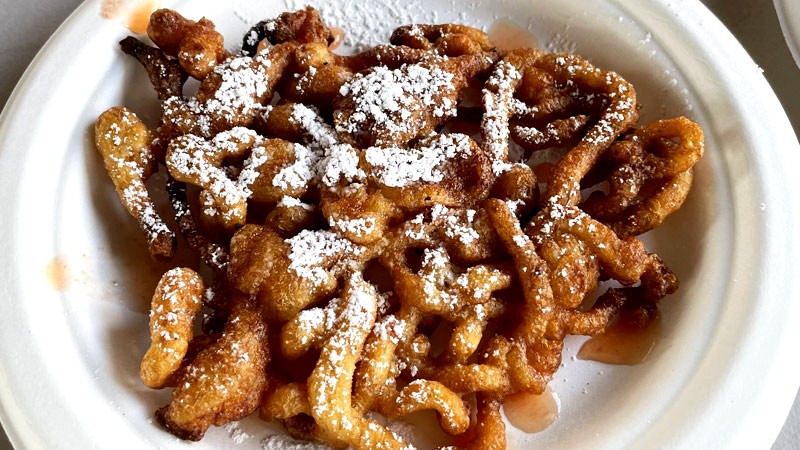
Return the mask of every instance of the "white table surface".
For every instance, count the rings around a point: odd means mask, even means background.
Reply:
[[[734,34],[760,67],[781,101],[796,131],[800,134],[800,70],[795,65],[781,33],[772,0],[702,0]],[[0,91],[0,105],[4,105],[25,69],[37,52],[60,23],[80,4],[82,0],[0,0]],[[800,450],[800,395],[795,400],[794,407],[772,449],[777,450]],[[13,450],[4,433],[0,429],[0,450]]]

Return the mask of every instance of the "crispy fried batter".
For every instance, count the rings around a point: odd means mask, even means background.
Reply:
[[[298,199],[292,197],[284,196],[266,217],[264,224],[267,225],[277,232],[282,238],[288,238],[297,234],[304,229],[313,229],[320,228],[323,220],[317,206],[305,203]]]
[[[216,31],[213,22],[202,18],[188,28],[179,45],[177,57],[182,68],[192,77],[201,80],[205,78],[216,66],[227,58],[228,54],[224,47],[224,38]]]
[[[543,392],[560,366],[564,339],[569,334],[596,335],[618,317],[642,327],[657,317],[659,301],[679,288],[676,275],[636,237],[660,224],[685,201],[703,146],[702,129],[684,117],[637,125],[639,105],[632,85],[615,73],[597,67],[579,56],[529,49],[499,50],[483,31],[461,25],[408,25],[396,29],[388,43],[346,57],[331,52],[332,32],[311,7],[257,23],[244,37],[242,55],[228,55],[212,22],[204,18],[194,22],[169,9],[153,13],[148,33],[159,49],[128,37],[120,46],[143,64],[162,104],[161,128],[153,134],[129,111],[114,107],[99,117],[94,138],[125,206],[147,232],[154,257],[171,256],[175,238],[156,214],[143,183],[156,167],[154,151],[169,170],[167,189],[183,239],[211,270],[208,282],[188,268],[166,272],[153,297],[152,344],[141,364],[141,378],[150,387],[175,386],[172,402],[157,411],[158,421],[179,438],[199,440],[210,426],[226,424],[258,410],[262,419],[280,422],[293,437],[358,449],[414,447],[384,423],[424,410],[436,411],[441,429],[453,436],[454,449],[505,449],[505,427],[500,409],[508,394]],[[182,94],[187,74],[202,80],[194,96]],[[202,333],[192,337],[192,325],[202,304],[209,312],[202,320]],[[524,160],[551,156],[534,170]],[[598,292],[606,279],[618,286]]]
[[[138,221],[147,238],[150,254],[157,260],[168,260],[172,258],[176,244],[176,237],[163,221],[156,210],[145,185],[147,179],[157,167],[151,149],[151,133],[140,119],[132,112],[124,108],[116,107],[108,110],[99,116],[95,126],[95,140],[96,146],[103,159],[107,171],[115,186],[121,202],[132,216]]]
[[[311,42],[298,46],[294,54],[294,65],[292,69],[303,76],[287,78],[279,92],[282,98],[302,104],[310,104],[326,110],[330,108],[341,87],[353,77],[354,73],[351,62],[359,56],[342,57],[331,52],[326,42]]]
[[[408,25],[397,28],[393,33],[390,39],[391,44],[404,45],[414,48],[428,50],[434,50],[440,54],[448,56],[458,56],[483,53],[490,53],[495,51],[495,46],[490,40],[487,34],[475,28],[454,24],[445,24],[441,25]]]
[[[429,134],[447,119],[455,116],[461,90],[467,86],[470,79],[486,71],[495,60],[490,56],[480,55],[467,55],[446,60],[433,58],[429,61],[408,65],[392,70],[377,65],[365,74],[358,74],[341,88],[339,97],[334,101],[334,121],[337,131],[351,143],[366,146],[406,145],[412,139]]]
[[[202,301],[206,288],[204,281],[191,269],[177,268],[169,271],[163,275],[157,287],[152,300],[150,323],[151,344],[141,362],[140,377],[147,386],[153,388],[162,388],[168,383],[169,379],[180,366],[187,351],[192,335],[193,322],[202,305]]]
[[[231,231],[245,222],[248,193],[245,186],[230,179],[221,166],[226,159],[242,156],[260,139],[252,130],[244,128],[236,128],[219,134],[210,142],[193,135],[184,135],[170,142],[167,154],[166,163],[171,176],[178,181],[196,185],[206,190],[213,199],[213,204],[205,209],[213,209],[213,215],[219,214],[223,226],[226,230]]]
[[[271,389],[262,403],[260,413],[261,417],[266,420],[283,420],[292,418],[301,414],[310,415],[311,409],[308,399],[308,391],[305,382],[294,382],[275,386],[277,387]]]
[[[609,150],[609,157],[617,166],[608,176],[609,194],[596,191],[580,207],[594,217],[608,222],[610,227],[621,236],[635,236],[655,228],[670,214],[680,208],[688,194],[692,181],[692,168],[703,154],[703,133],[699,126],[684,117],[667,120],[662,120],[647,124],[631,133],[625,140],[619,141]],[[661,184],[648,196],[644,196],[642,191],[651,181]],[[671,141],[678,138],[678,143]]]
[[[377,247],[370,248],[354,244],[334,232],[305,230],[293,238],[285,240],[269,228],[252,225],[247,225],[236,233],[231,241],[231,260],[228,277],[240,291],[259,297],[271,320],[284,321],[289,320],[305,308],[318,302],[335,291],[338,279],[349,270],[358,270],[378,251]]]
[[[290,60],[295,44],[289,43],[276,46],[252,58],[243,56],[228,59],[217,67],[203,79],[194,98],[186,100],[179,97],[171,97],[163,104],[162,135],[167,140],[186,134],[194,134],[208,138],[235,127],[251,125],[257,114],[263,111],[264,105],[272,97],[274,90]]]
[[[434,205],[442,205],[450,207],[471,206],[483,200],[488,194],[491,179],[489,161],[475,142],[466,135],[451,133],[421,139],[417,145],[411,148],[393,146],[385,148],[371,147],[364,152],[364,171],[369,174],[368,179],[376,184],[384,196],[405,210],[415,212]],[[408,168],[425,167],[425,172],[410,172]]]
[[[323,347],[317,365],[308,380],[308,390],[312,416],[325,435],[353,446],[357,449],[371,449],[375,448],[398,449],[406,448],[408,444],[392,432],[365,418],[353,408],[351,399],[352,379],[358,357],[369,333],[375,322],[378,306],[378,293],[375,288],[361,279],[360,275],[352,275],[345,284],[342,297],[344,304],[340,326],[326,342]]]
[[[166,188],[179,230],[184,240],[191,249],[198,253],[205,264],[217,273],[224,273],[227,268],[229,256],[227,250],[219,244],[213,242],[199,230],[191,210],[186,191],[186,184],[175,180],[170,176],[166,184]]]
[[[204,79],[217,65],[228,57],[228,53],[224,47],[224,38],[216,31],[214,23],[204,17],[196,22],[185,18],[173,10],[165,9],[159,9],[151,15],[147,32],[152,41],[168,56],[176,57],[180,65],[188,75],[200,80]]]
[[[304,9],[293,12],[287,12],[274,19],[260,21],[245,34],[242,45],[242,50],[245,55],[251,56],[255,54],[258,43],[265,39],[274,45],[286,42],[296,42],[304,44],[313,43],[322,43],[327,47],[333,40],[333,36],[330,30],[322,22],[316,9],[308,6]]]
[[[168,58],[162,50],[149,46],[132,36],[128,36],[120,42],[120,46],[123,52],[136,58],[144,67],[160,101],[165,101],[171,97],[178,97],[182,96],[183,85],[187,79],[187,75],[176,60]]]
[[[221,425],[242,418],[250,414],[258,407],[261,395],[267,385],[266,368],[269,356],[267,345],[267,327],[256,301],[241,296],[235,302],[230,316],[220,337],[197,355],[183,372],[174,391],[172,402],[157,411],[158,420],[171,432],[182,438],[196,441],[201,439],[210,425]]]
[[[152,13],[149,20],[147,32],[148,36],[166,55],[174,57],[177,56],[181,41],[188,30],[195,22],[184,17],[176,11],[169,9],[159,9]]]

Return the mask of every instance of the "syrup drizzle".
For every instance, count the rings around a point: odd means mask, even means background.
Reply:
[[[503,411],[506,418],[511,425],[520,430],[527,433],[536,433],[544,430],[550,426],[557,419],[560,409],[560,401],[554,391],[548,386],[542,394],[536,394],[521,392],[509,395],[505,399],[503,405]]]
[[[70,284],[69,270],[65,258],[57,256],[50,260],[45,267],[45,276],[49,285],[57,292],[64,292],[69,288]]]
[[[334,39],[329,46],[329,50],[333,50],[339,47],[342,43],[344,39],[345,34],[344,30],[338,27],[330,27],[330,29]]]
[[[488,31],[489,39],[501,50],[510,50],[518,48],[535,48],[539,47],[537,39],[527,30],[520,27],[513,22],[507,19],[497,19],[490,27]]]
[[[131,32],[138,34],[146,34],[151,14],[159,8],[160,4],[160,0],[144,0],[136,2],[129,10],[129,12],[126,25]]]
[[[605,332],[593,337],[585,342],[579,351],[577,357],[584,360],[592,360],[608,364],[621,365],[637,365],[645,361],[661,336],[660,328],[660,317],[657,317],[645,326],[641,327],[627,320],[621,319],[609,326]]]
[[[148,26],[150,15],[160,7],[161,0],[140,0],[136,1],[118,0],[103,0],[101,7],[101,16],[106,19],[117,19],[124,23],[127,28],[132,32],[138,34],[145,34]]]

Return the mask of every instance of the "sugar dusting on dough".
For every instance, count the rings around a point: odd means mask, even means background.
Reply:
[[[296,236],[286,241],[290,247],[289,255],[290,263],[289,268],[299,276],[309,280],[316,284],[323,283],[327,276],[326,271],[323,267],[331,259],[344,255],[357,257],[367,251],[364,247],[354,244],[339,234],[331,231],[323,230],[312,231],[308,230],[303,230]]]

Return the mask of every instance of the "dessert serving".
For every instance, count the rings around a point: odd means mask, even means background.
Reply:
[[[149,388],[174,388],[172,400],[155,413],[159,423],[181,439],[200,440],[210,426],[220,426],[252,414],[282,424],[290,435],[343,448],[412,448],[411,442],[382,423],[432,409],[456,448],[505,448],[502,402],[516,393],[543,393],[560,364],[565,335],[599,335],[616,319],[644,328],[657,317],[657,303],[679,287],[674,273],[637,237],[658,226],[682,205],[692,184],[692,167],[704,153],[701,127],[682,116],[640,125],[635,88],[622,77],[574,54],[556,54],[533,48],[499,49],[482,30],[459,25],[408,25],[395,29],[390,42],[347,57],[333,52],[334,34],[311,7],[258,23],[243,38],[240,52],[230,53],[210,19],[190,20],[171,10],[155,11],[146,30],[155,47],[131,36],[121,42],[121,50],[141,61],[162,103],[160,126],[151,130],[131,110],[114,106],[97,118],[95,142],[124,206],[141,226],[154,259],[171,259],[179,242],[201,256],[203,267],[175,267],[164,274],[153,295],[150,323],[151,345],[142,359],[140,377]],[[161,215],[144,182],[158,169],[168,173],[166,187],[174,218]],[[190,77],[200,81],[194,93],[186,83]]]

